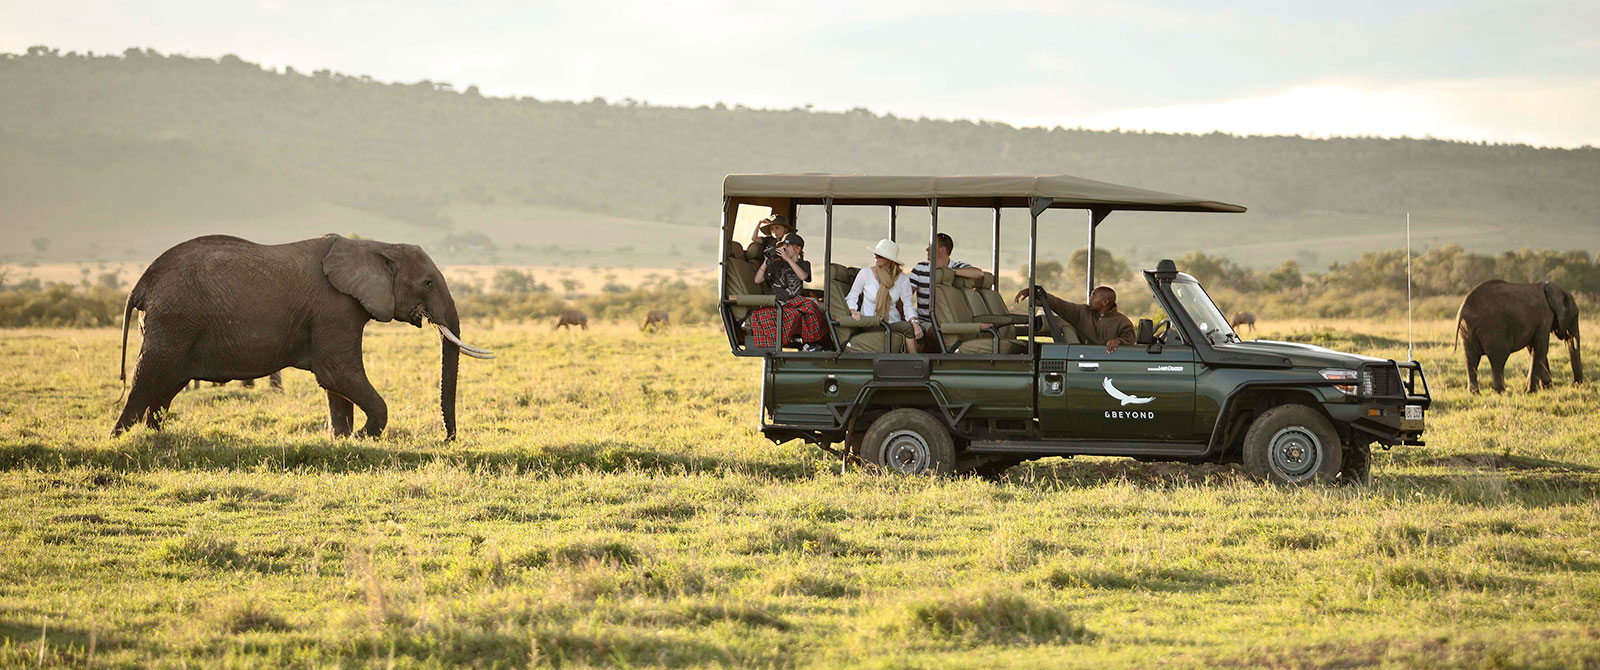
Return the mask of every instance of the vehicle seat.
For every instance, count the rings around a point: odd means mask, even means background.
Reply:
[[[752,308],[762,306],[771,306],[776,304],[775,297],[766,291],[765,287],[755,282],[754,277],[757,266],[746,259],[744,247],[736,241],[730,241],[726,260],[726,273],[727,293],[733,298],[732,315],[736,321],[742,321]]]
[[[996,326],[1000,336],[997,343],[994,332],[988,331],[980,331],[975,335],[963,339],[955,348],[955,353],[978,354],[1014,354],[1026,351],[1026,345],[1013,339],[1015,328],[1008,328],[998,317],[1007,317],[1008,312],[1002,310],[997,314],[990,311],[989,305],[979,291],[980,279],[961,277],[953,278],[952,283],[966,303],[969,314],[968,320],[973,323],[987,322]]]

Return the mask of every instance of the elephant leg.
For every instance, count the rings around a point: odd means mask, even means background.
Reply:
[[[1471,394],[1476,395],[1480,393],[1478,377],[1478,369],[1483,353],[1467,349],[1465,353],[1466,370],[1468,379],[1468,389]]]
[[[1547,337],[1538,337],[1529,349],[1531,356],[1528,391],[1534,392],[1542,388],[1547,389],[1553,387],[1549,366],[1548,355],[1549,343]]]
[[[1509,356],[1509,352],[1504,353],[1500,352],[1492,352],[1488,354],[1491,367],[1492,379],[1492,387],[1496,393],[1504,393],[1504,371],[1505,365]]]
[[[272,373],[268,376],[270,389],[275,390],[283,390],[282,379],[282,374],[281,370]]]
[[[361,432],[370,437],[379,437],[387,425],[387,407],[385,402],[372,385],[365,375],[364,368],[358,360],[354,365],[344,365],[332,366],[317,373],[318,383],[332,394],[336,394],[359,407],[366,415],[366,421]],[[334,404],[330,397],[330,413],[334,409]]]
[[[354,404],[350,400],[331,390],[327,392],[331,432],[336,437],[344,437],[350,435],[353,429],[354,421]]]
[[[188,384],[184,383],[179,385],[169,393],[163,395],[148,409],[145,415],[145,424],[153,430],[161,430],[169,412],[171,404],[175,398]]]
[[[241,380],[241,385],[246,388],[253,388],[255,385],[255,379],[247,379]]]
[[[142,419],[149,423],[148,413],[159,410],[163,402],[170,403],[171,397],[183,389],[189,382],[187,371],[175,371],[165,364],[155,361],[166,359],[177,359],[176,355],[169,357],[150,352],[143,352],[139,359],[125,405],[112,431],[113,436],[120,435]],[[159,428],[158,419],[151,427]]]

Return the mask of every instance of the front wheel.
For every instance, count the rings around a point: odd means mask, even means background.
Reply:
[[[917,409],[904,408],[890,411],[872,423],[866,432],[861,445],[866,460],[892,473],[912,475],[950,475],[954,469],[955,456],[953,441],[948,431],[934,416]]]
[[[1247,471],[1256,478],[1282,485],[1301,486],[1316,484],[1332,484],[1338,480],[1343,466],[1343,448],[1337,434],[1325,418],[1313,408],[1302,405],[1284,405],[1270,409],[1254,420],[1244,438],[1243,462]]]

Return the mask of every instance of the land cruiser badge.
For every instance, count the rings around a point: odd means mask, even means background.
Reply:
[[[1103,387],[1108,394],[1120,401],[1122,406],[1126,406],[1132,404],[1142,404],[1152,402],[1154,397],[1137,397],[1122,392],[1114,386],[1112,381],[1108,376],[1103,379]]]

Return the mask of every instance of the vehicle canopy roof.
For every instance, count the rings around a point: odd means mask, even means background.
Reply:
[[[928,200],[937,198],[939,207],[1029,207],[1034,198],[1049,199],[1049,208],[1088,209],[1106,212],[1119,210],[1242,213],[1247,209],[1239,205],[1103,182],[1067,175],[1022,176],[1014,175],[972,176],[893,176],[838,174],[731,174],[724,179],[724,194],[731,199],[746,201],[779,198],[798,204],[819,204],[830,198],[837,204],[872,205],[926,205]]]

